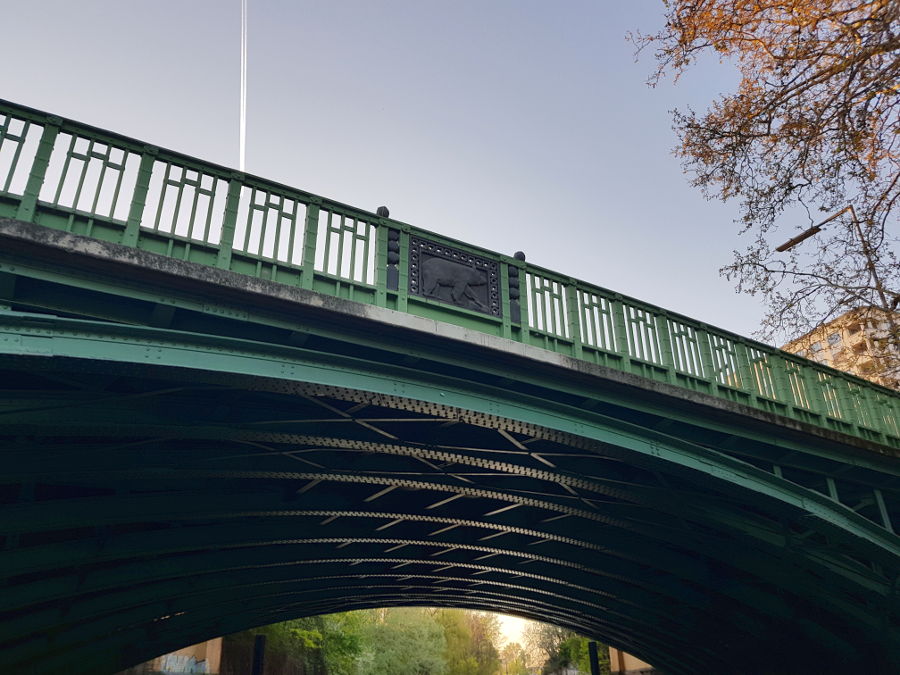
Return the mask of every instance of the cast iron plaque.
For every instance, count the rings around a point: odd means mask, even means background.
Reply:
[[[410,237],[409,266],[409,294],[439,300],[452,305],[498,317],[501,313],[499,286],[499,263],[451,247],[415,237]]]

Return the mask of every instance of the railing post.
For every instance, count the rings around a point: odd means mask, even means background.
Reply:
[[[403,312],[407,311],[409,292],[409,262],[410,240],[409,226],[404,226],[400,228],[399,247],[398,279],[397,290],[397,309]]]
[[[512,337],[512,327],[511,306],[512,302],[510,294],[510,280],[509,271],[510,267],[503,256],[499,260],[500,286],[501,314],[501,333],[503,337],[508,339]]]
[[[619,354],[623,356],[623,369],[627,371],[629,368],[628,362],[631,356],[626,318],[624,300],[620,294],[616,293],[610,303],[610,309],[612,313],[613,319],[615,346],[615,351]]]
[[[320,209],[318,200],[314,201],[311,200],[307,205],[307,209],[304,232],[302,266],[301,287],[305,289],[312,289],[313,287],[319,216]]]
[[[662,365],[666,368],[667,374],[667,379],[671,384],[676,381],[676,373],[675,362],[669,326],[668,316],[664,313],[654,314],[654,321],[656,329],[657,338],[661,354],[660,354]]]
[[[854,395],[851,389],[851,380],[844,374],[841,378],[841,385],[838,391],[838,398],[842,408],[842,419],[852,424],[856,427],[862,426],[864,419],[862,412],[859,409],[859,397]]]
[[[378,222],[376,226],[375,272],[376,300],[376,305],[380,307],[386,307],[387,303],[388,250],[388,243],[389,229],[385,222]]]
[[[16,219],[30,222],[33,220],[39,195],[44,182],[51,155],[54,148],[56,139],[63,121],[60,117],[48,116],[41,135],[35,156],[23,194],[16,213]]]
[[[784,404],[789,410],[789,414],[792,414],[793,402],[793,395],[791,390],[789,378],[787,370],[787,361],[783,355],[776,353],[769,353],[767,356],[767,361],[771,366],[771,370],[775,387],[775,393],[777,401]]]
[[[823,383],[818,381],[817,373],[814,369],[805,365],[799,369],[800,380],[802,380],[807,396],[808,409],[812,412],[822,417],[826,417],[828,408],[825,396]]]
[[[566,298],[567,322],[569,338],[572,342],[572,356],[576,358],[582,358],[583,350],[583,342],[579,317],[579,308],[578,285],[576,280],[570,278],[565,286]]]
[[[896,437],[900,437],[900,429],[897,428],[897,420],[900,420],[900,403],[897,399],[882,397],[883,403],[882,408],[886,408],[890,411],[889,416],[885,418],[885,422],[889,429],[893,429],[893,435]],[[891,420],[892,424],[888,424],[888,419]]]
[[[518,342],[528,343],[530,335],[530,328],[528,316],[527,297],[527,289],[523,299],[523,278],[525,274],[524,263],[525,257],[523,253],[517,252],[514,256],[512,261],[506,264],[509,292],[509,311],[510,329],[514,324],[519,326]]]
[[[224,210],[223,220],[216,265],[219,269],[230,269],[231,263],[241,190],[243,184],[244,174],[234,173],[230,180]]]
[[[756,379],[748,347],[743,341],[734,341],[735,348],[734,352],[737,368],[738,384],[737,388],[754,398],[758,395],[762,393],[759,384]]]
[[[140,228],[146,203],[154,163],[159,150],[154,146],[145,146],[141,158],[125,230],[122,236],[121,244],[133,247],[137,245],[139,238]]]
[[[696,332],[700,355],[702,376],[711,381],[714,385],[718,385],[718,380],[710,342],[710,334],[707,328],[703,325],[697,327]]]
[[[861,405],[865,405],[870,414],[870,424],[866,427],[885,435],[889,435],[890,431],[885,421],[883,413],[883,407],[879,398],[878,393],[866,387],[861,387],[858,393],[862,400]]]
[[[401,255],[400,248],[400,230],[390,225],[388,207],[379,207],[376,212],[378,229],[376,252],[376,304],[383,307],[387,306],[387,291],[399,292],[399,267]]]

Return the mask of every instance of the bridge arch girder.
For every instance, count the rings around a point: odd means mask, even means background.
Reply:
[[[346,504],[333,506],[333,513],[354,513],[366,505],[414,503],[424,513],[456,512],[458,521],[487,521],[517,512],[552,533],[567,520],[609,524],[637,541],[631,550],[623,533],[610,560],[624,560],[654,548],[674,560],[700,554],[708,570],[727,570],[751,591],[771,600],[767,606],[774,616],[785,592],[799,604],[780,620],[799,619],[803,626],[790,634],[799,641],[862,631],[858,624],[818,625],[822,615],[836,621],[841,608],[859,619],[881,593],[888,612],[891,599],[876,574],[845,555],[897,569],[893,541],[848,510],[713,450],[597,414],[447,378],[355,361],[249,343],[203,338],[43,318],[42,337],[54,343],[44,356],[34,356],[34,335],[21,331],[23,350],[9,353],[2,365],[8,372],[35,375],[28,362],[55,360],[50,369],[58,379],[78,380],[78,370],[113,365],[130,387],[145,387],[130,398],[112,384],[112,395],[101,395],[110,414],[104,435],[88,413],[68,414],[49,403],[40,411],[41,391],[22,388],[19,401],[29,401],[3,432],[28,439],[10,451],[57,445],[61,458],[72,439],[94,439],[100,456],[111,447],[127,465],[130,448],[144,450],[154,470],[82,466],[22,466],[9,472],[21,494],[13,502],[35,530],[24,528],[12,550],[37,555],[52,544],[37,533],[44,496],[24,493],[64,485],[72,491],[69,530],[77,529],[79,507],[92,500],[126,506],[130,497],[158,489],[171,499],[192,492],[184,483],[196,482],[195,504],[240,485],[239,496],[251,485],[278,499],[283,512],[325,491]],[[183,389],[204,382],[211,399],[227,409],[233,391],[246,392],[259,409],[265,400],[278,409],[304,407],[289,430],[289,418],[231,420],[214,410],[201,410],[201,424],[185,425],[165,417],[171,406],[156,404],[175,388],[159,386],[178,381]],[[691,672],[676,653],[694,633],[648,634],[646,622],[623,615],[614,626],[581,617],[583,625],[678,672]],[[638,598],[641,585],[703,615],[688,588],[709,601],[713,618],[724,597],[712,582],[705,594],[697,579],[672,574],[669,583],[652,562],[633,565],[638,582],[615,590]],[[110,525],[92,521],[85,510],[86,541],[113,546],[127,525],[153,533],[147,523],[171,524],[152,510]],[[835,580],[836,597],[817,597],[801,576],[812,572],[820,579]],[[799,536],[824,547],[785,551],[791,540],[782,531],[803,522]],[[606,472],[578,482],[565,463],[604,465]],[[230,519],[285,518],[269,511],[222,509]],[[74,570],[59,566],[60,574],[100,574],[88,555]],[[853,587],[870,601],[854,608],[839,592]],[[134,397],[151,402],[145,416],[158,423],[131,416]],[[772,559],[793,566],[795,584],[786,587],[791,575],[773,570]],[[192,447],[211,468],[204,470],[184,459]],[[465,555],[493,553],[492,546],[456,547]],[[732,618],[732,636],[758,624],[754,617],[740,625]],[[436,543],[416,536],[391,538],[396,542]],[[482,450],[502,454],[505,461],[484,460]],[[68,625],[77,623],[79,603],[72,603]],[[838,636],[832,652],[845,660]],[[663,499],[664,490],[678,491],[678,499]],[[256,448],[235,458],[234,447]],[[219,384],[224,373],[230,374],[231,388]],[[297,444],[297,436],[323,441]],[[450,443],[468,434],[471,444]],[[340,433],[322,434],[327,427],[341,427]],[[714,542],[727,544],[731,551],[716,550]],[[155,618],[133,607],[145,622]],[[277,612],[278,608],[265,606],[259,614]],[[452,537],[438,544],[459,545]],[[748,617],[761,611],[748,605]],[[525,539],[507,550],[526,547]],[[568,574],[551,565],[554,575]],[[501,536],[528,536],[510,531]],[[348,438],[359,446],[346,448]]]

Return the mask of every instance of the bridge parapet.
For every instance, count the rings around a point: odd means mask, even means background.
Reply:
[[[163,255],[445,322],[557,352],[593,363],[747,405],[753,408],[900,449],[900,396],[889,389],[624,295],[552,271],[313,194],[0,99],[0,217],[10,217]]]

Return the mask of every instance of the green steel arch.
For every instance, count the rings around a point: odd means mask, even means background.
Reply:
[[[819,673],[900,671],[898,620],[900,489],[900,397],[889,390],[601,288],[329,200],[7,102],[0,106],[0,257],[0,535],[0,671],[109,673],[201,639],[297,616],[385,605],[434,605],[490,609],[557,623],[633,652],[669,673]],[[428,258],[468,264],[485,288],[429,288],[420,271]]]
[[[4,387],[5,484],[19,491],[2,509],[3,531],[20,539],[2,556],[5,579],[2,663],[14,672],[111,671],[196,639],[293,616],[391,604],[449,605],[493,609],[552,621],[638,652],[669,672],[770,672],[773,657],[790,668],[848,667],[863,655],[896,664],[894,582],[900,550],[894,535],[843,505],[709,446],[561,400],[551,378],[542,386],[495,382],[454,361],[454,375],[323,351],[194,333],[10,312],[2,316]]]

